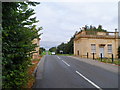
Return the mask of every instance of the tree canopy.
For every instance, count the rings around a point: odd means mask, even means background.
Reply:
[[[91,26],[85,25],[85,27],[84,27],[86,31],[96,31],[103,32],[107,32],[107,30],[104,30],[102,27],[102,25],[98,25],[97,29],[95,26],[89,25]]]
[[[56,49],[56,47],[53,47],[48,50],[51,52],[56,52],[57,47]]]
[[[2,54],[3,58],[2,62],[3,68],[2,67],[3,73],[3,78],[2,76],[3,82],[2,87],[5,88],[21,88],[25,86],[27,82],[28,78],[28,74],[27,71],[28,67],[31,62],[32,51],[34,50],[37,45],[36,44],[32,44],[32,42],[34,39],[39,37],[38,32],[39,31],[43,28],[39,27],[41,28],[36,28],[36,25],[32,25],[37,22],[36,17],[30,17],[35,14],[34,10],[31,8],[29,8],[29,4],[31,6],[35,6],[40,3],[32,2],[3,2],[2,5],[2,29],[3,27],[2,34]]]
[[[39,51],[41,55],[42,53],[43,52],[47,50],[43,47],[40,47],[40,51]]]
[[[57,46],[56,52],[59,54],[62,53],[59,51],[63,51],[63,54],[73,54],[74,46],[74,40],[75,36],[74,34],[73,37],[71,37],[70,41],[66,42],[68,43],[61,43],[61,44]]]

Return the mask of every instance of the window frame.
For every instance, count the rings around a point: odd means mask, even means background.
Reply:
[[[96,53],[96,44],[91,44],[91,53]]]
[[[108,44],[107,47],[107,52],[111,54],[112,52],[112,44]]]

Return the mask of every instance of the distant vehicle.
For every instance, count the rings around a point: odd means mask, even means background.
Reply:
[[[53,55],[55,55],[55,52],[50,53]]]

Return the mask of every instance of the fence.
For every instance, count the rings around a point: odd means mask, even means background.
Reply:
[[[100,58],[95,58],[95,53],[92,53],[92,59],[94,60],[98,60],[102,62],[111,63],[117,64],[120,65],[120,59],[118,59],[114,58],[114,54],[111,54],[111,58],[103,57],[102,53],[100,54]],[[86,57],[89,58],[89,53],[87,51]]]

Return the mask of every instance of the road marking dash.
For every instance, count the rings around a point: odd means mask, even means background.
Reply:
[[[62,60],[67,66],[71,66],[63,60]]]
[[[61,60],[61,58],[57,56],[59,60],[60,58]]]
[[[76,73],[82,77],[87,81],[100,90],[102,90],[100,87],[90,80],[80,73],[81,72],[76,71]]]

